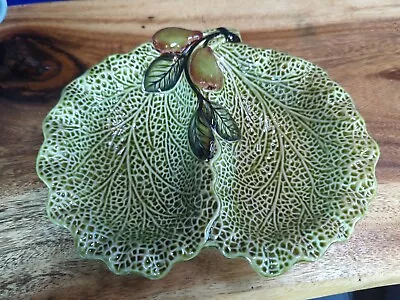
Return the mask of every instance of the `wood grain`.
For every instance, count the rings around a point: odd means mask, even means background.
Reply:
[[[233,1],[185,1],[185,6],[178,1],[168,0],[158,4],[154,1],[85,1],[43,4],[10,8],[7,20],[0,28],[0,298],[65,299],[133,299],[137,298],[174,299],[178,298],[255,299],[301,299],[376,286],[400,283],[400,46],[400,8],[397,1],[341,1],[339,5],[332,1],[276,1],[273,6],[264,1],[253,1],[251,7],[247,2]],[[71,238],[66,231],[51,224],[45,215],[46,190],[35,174],[35,159],[42,140],[41,123],[44,117],[57,101],[62,87],[89,67],[112,53],[127,51],[150,38],[151,34],[158,29],[170,25],[201,29],[223,25],[235,27],[241,30],[244,41],[254,46],[278,49],[310,60],[320,65],[351,94],[367,123],[369,130],[381,147],[381,156],[377,170],[379,185],[379,195],[373,202],[366,218],[359,222],[351,239],[346,243],[336,244],[329,248],[325,256],[317,262],[300,264],[284,275],[273,279],[259,278],[244,261],[224,259],[215,249],[204,250],[196,259],[177,265],[163,280],[153,281],[133,276],[120,277],[112,274],[99,262],[83,260],[76,255]]]

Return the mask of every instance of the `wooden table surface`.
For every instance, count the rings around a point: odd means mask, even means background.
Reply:
[[[301,299],[384,285],[400,283],[400,8],[398,0],[369,1],[291,0],[272,1],[206,0],[200,1],[107,0],[103,1],[78,1],[11,7],[6,21],[0,25],[0,298],[65,299],[130,299],[150,297],[157,299],[195,298],[236,299]],[[370,132],[380,145],[381,156],[377,169],[379,191],[365,218],[357,224],[353,235],[348,242],[332,245],[323,258],[316,262],[299,264],[285,274],[273,279],[260,278],[243,259],[228,260],[214,250],[206,249],[193,260],[179,264],[162,280],[154,281],[134,276],[115,276],[100,262],[80,259],[74,250],[72,239],[66,231],[53,225],[45,216],[46,189],[35,173],[35,158],[42,141],[41,121],[57,101],[62,87],[89,67],[114,52],[125,52],[150,39],[153,32],[165,26],[178,26],[197,29],[225,26],[239,29],[245,42],[255,46],[279,49],[315,62],[321,66],[351,94],[366,121]]]

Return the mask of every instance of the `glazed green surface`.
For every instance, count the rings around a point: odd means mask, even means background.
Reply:
[[[239,128],[241,136],[239,141],[228,141],[215,133],[216,155],[209,161],[199,160],[190,149],[188,130],[193,113],[197,108],[196,96],[183,75],[172,90],[161,93],[144,92],[143,80],[146,70],[158,55],[151,44],[144,44],[128,54],[111,56],[66,87],[58,104],[45,119],[43,125],[45,139],[37,160],[37,172],[49,188],[48,214],[53,221],[70,229],[82,256],[103,260],[114,273],[137,273],[149,278],[162,278],[174,263],[192,258],[205,246],[215,246],[227,257],[246,257],[259,275],[270,276],[279,274],[299,260],[312,260],[320,256],[332,242],[348,238],[356,221],[363,216],[376,191],[375,167],[379,154],[378,146],[367,133],[364,121],[356,111],[350,96],[321,69],[309,62],[272,50],[258,49],[242,44],[225,43],[218,40],[210,44],[224,75],[224,84],[221,90],[206,93],[211,102],[227,109]]]
[[[217,222],[213,226],[208,245],[215,245],[228,257],[245,256],[257,272],[264,276],[280,274],[298,260],[313,260],[321,256],[332,242],[348,238],[356,221],[365,213],[369,201],[376,193],[375,165],[379,154],[378,146],[367,133],[364,121],[357,112],[349,95],[336,83],[330,80],[324,71],[311,63],[273,50],[256,49],[242,44],[224,44],[215,51],[225,73],[225,87],[220,93],[209,93],[209,99],[231,109],[232,116],[240,126],[242,138],[238,143],[231,143],[220,140],[218,154],[212,162],[215,179],[213,187],[222,207]]]
[[[70,229],[82,255],[103,259],[114,273],[138,272],[147,277],[156,278],[165,274],[175,262],[193,257],[205,244],[210,223],[216,216],[218,204],[210,188],[212,176],[209,164],[205,164],[192,155],[187,143],[187,125],[197,102],[187,83],[183,82],[171,93],[161,94],[150,94],[142,90],[143,73],[157,54],[149,43],[127,54],[111,56],[65,88],[61,100],[44,121],[45,142],[40,152],[37,165],[40,177],[48,184],[50,191],[47,211],[52,220]]]

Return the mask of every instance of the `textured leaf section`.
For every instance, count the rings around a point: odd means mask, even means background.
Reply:
[[[225,86],[220,92],[207,94],[211,101],[229,109],[232,116],[239,126],[242,136],[240,142],[232,143],[216,137],[217,153],[211,163],[215,173],[214,189],[221,206],[220,215],[212,229],[208,245],[217,246],[226,257],[246,257],[257,272],[265,276],[274,276],[290,268],[296,261],[313,260],[321,256],[331,243],[348,238],[353,229],[355,222],[363,216],[371,199],[376,193],[375,167],[379,154],[378,146],[367,133],[365,123],[357,112],[349,95],[339,86],[328,78],[324,71],[311,63],[273,50],[256,49],[242,44],[224,44],[215,48],[214,52],[221,65],[225,78]]]
[[[196,98],[185,79],[170,93],[147,93],[142,90],[142,82],[145,71],[158,54],[150,44],[146,44],[127,54],[111,56],[66,87],[58,104],[49,114],[43,124],[45,139],[37,160],[37,172],[49,188],[48,214],[53,221],[68,228],[72,233],[82,256],[103,260],[113,272],[120,274],[137,273],[150,278],[159,278],[165,275],[175,262],[192,258],[198,253],[206,241],[210,225],[216,217],[218,205],[210,188],[212,176],[210,168],[192,154],[187,137],[187,129],[191,116],[197,105]]]
[[[184,61],[183,57],[179,58],[172,54],[162,54],[151,63],[146,72],[144,78],[144,83],[143,81],[144,89],[148,92],[164,92],[169,90],[173,88],[178,82],[183,70],[184,66]]]

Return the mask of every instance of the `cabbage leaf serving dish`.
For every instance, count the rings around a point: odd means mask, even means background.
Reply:
[[[365,214],[369,203],[376,193],[375,167],[379,154],[378,146],[368,133],[364,121],[356,110],[350,96],[320,68],[310,62],[274,50],[254,48],[242,43],[239,32],[222,28],[202,32],[168,27],[155,33],[152,43],[143,44],[129,53],[112,55],[69,84],[63,91],[61,98],[43,122],[44,140],[37,159],[37,173],[50,189],[46,212],[53,222],[69,229],[81,256],[103,260],[114,274],[132,273],[155,279],[165,276],[175,263],[193,258],[203,247],[214,246],[227,258],[245,257],[257,273],[263,276],[275,276],[287,270],[297,261],[311,261],[321,256],[332,242],[347,240],[356,222]]]

